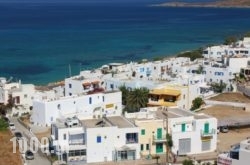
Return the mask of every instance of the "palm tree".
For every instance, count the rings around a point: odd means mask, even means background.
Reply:
[[[134,90],[129,92],[126,99],[126,110],[129,112],[134,112],[139,111],[140,108],[145,107],[146,107],[148,102],[148,98],[149,90],[146,88],[142,88],[138,89],[139,88],[135,89]]]
[[[122,105],[126,105],[127,101],[126,99],[129,93],[129,90],[125,87],[127,86],[123,85],[119,87],[119,89],[122,93]]]

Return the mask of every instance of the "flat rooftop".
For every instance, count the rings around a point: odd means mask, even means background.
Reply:
[[[65,119],[59,118],[61,119],[57,119],[55,123],[52,124],[56,125],[57,128],[71,128],[82,127],[82,125],[80,121],[77,125],[71,125],[73,126],[69,127],[65,124],[66,120],[67,119]]]
[[[169,119],[173,118],[188,117],[194,117],[194,119],[207,119],[213,117],[206,114],[197,114],[190,111],[184,110],[177,108],[167,108],[167,110],[163,108],[163,110],[160,106],[159,109],[154,111],[155,110],[151,111],[150,112],[150,108],[148,112],[141,112],[143,114],[139,115],[140,117],[131,118],[129,119],[133,121],[138,120],[145,120],[160,119],[164,119],[169,118]],[[147,116],[149,116],[144,114],[149,113],[152,117],[147,118]],[[140,113],[139,111],[138,113]]]
[[[161,112],[166,116],[166,115],[170,118],[186,117],[188,117],[192,116],[196,119],[203,119],[210,118],[211,116],[204,114],[196,114],[190,111],[184,110],[177,108],[168,108],[168,110],[166,111]]]
[[[107,127],[113,127],[117,126],[119,128],[128,128],[135,127],[135,125],[134,125],[126,119],[120,116],[116,116],[112,117],[105,117],[101,119],[93,119],[81,120],[82,125],[85,127],[90,128]]]

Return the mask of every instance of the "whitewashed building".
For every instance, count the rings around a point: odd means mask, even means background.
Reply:
[[[139,134],[139,128],[125,118],[121,116],[117,116],[113,117],[105,117],[98,119],[90,119],[82,120],[80,127],[79,125],[72,127],[67,127],[61,123],[61,126],[57,123],[52,125],[52,143],[56,151],[56,153],[61,155],[61,158],[69,163],[79,162],[86,163],[94,163],[110,161],[114,161],[133,160],[140,159],[140,151],[138,138]]]
[[[116,116],[122,114],[121,95],[121,91],[107,91],[103,92],[91,94],[86,94],[70,96],[58,98],[38,100],[33,100],[33,112],[31,117],[31,121],[35,124],[44,126],[48,126],[55,122],[57,118],[63,118],[68,117],[77,116],[82,119],[85,118],[99,118],[103,115],[112,116]]]
[[[240,144],[234,145],[229,152],[226,152],[218,155],[217,165],[248,165],[250,161],[250,140],[248,139],[245,140],[241,141]]]
[[[101,86],[100,88],[101,83],[99,78],[95,77],[91,78],[84,78],[86,77],[79,75],[81,76],[76,76],[68,78],[65,79],[65,96],[70,96],[79,94],[86,93],[97,90],[102,90]]]
[[[34,96],[35,90],[35,86],[32,84],[21,84],[21,81],[17,82],[11,82],[2,77],[1,79],[0,77],[0,103],[4,104],[8,104],[9,99],[11,98],[14,104],[18,106],[21,105],[29,107],[32,106],[32,101]]]
[[[242,55],[248,57],[250,56],[250,39],[249,37],[245,37],[243,40],[239,40],[239,41],[231,45],[222,45],[207,47],[203,52],[203,57],[211,59],[220,60],[223,56],[227,56]]]
[[[141,152],[143,155],[154,154],[162,154],[166,153],[165,145],[166,139],[166,134],[170,134],[172,137],[173,145],[171,149],[175,155],[184,155],[205,153],[210,152],[215,152],[217,145],[217,119],[213,117],[203,114],[197,114],[190,111],[183,110],[178,108],[156,107],[149,107],[145,108],[141,108],[140,112],[132,113],[127,113],[125,116],[135,123],[141,130],[141,135],[139,136],[139,140],[141,147]]]

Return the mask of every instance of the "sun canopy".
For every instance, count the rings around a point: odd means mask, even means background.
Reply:
[[[155,89],[151,91],[150,94],[159,95],[167,95],[174,96],[178,96],[182,93],[178,90],[170,89]]]

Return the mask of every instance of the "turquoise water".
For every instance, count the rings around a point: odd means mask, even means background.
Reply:
[[[224,38],[229,35],[240,35],[250,30],[250,9],[212,8],[170,8],[150,7],[144,3],[80,3],[78,4],[0,4],[0,76],[10,77],[11,75],[15,79],[21,79],[24,83],[46,84],[46,83],[63,79],[68,76],[68,69],[70,64],[72,70],[72,74],[78,74],[80,70],[98,67],[109,62],[125,62],[139,60],[144,58],[151,59],[155,57],[172,55],[182,51],[203,47],[209,44],[223,42]]]

